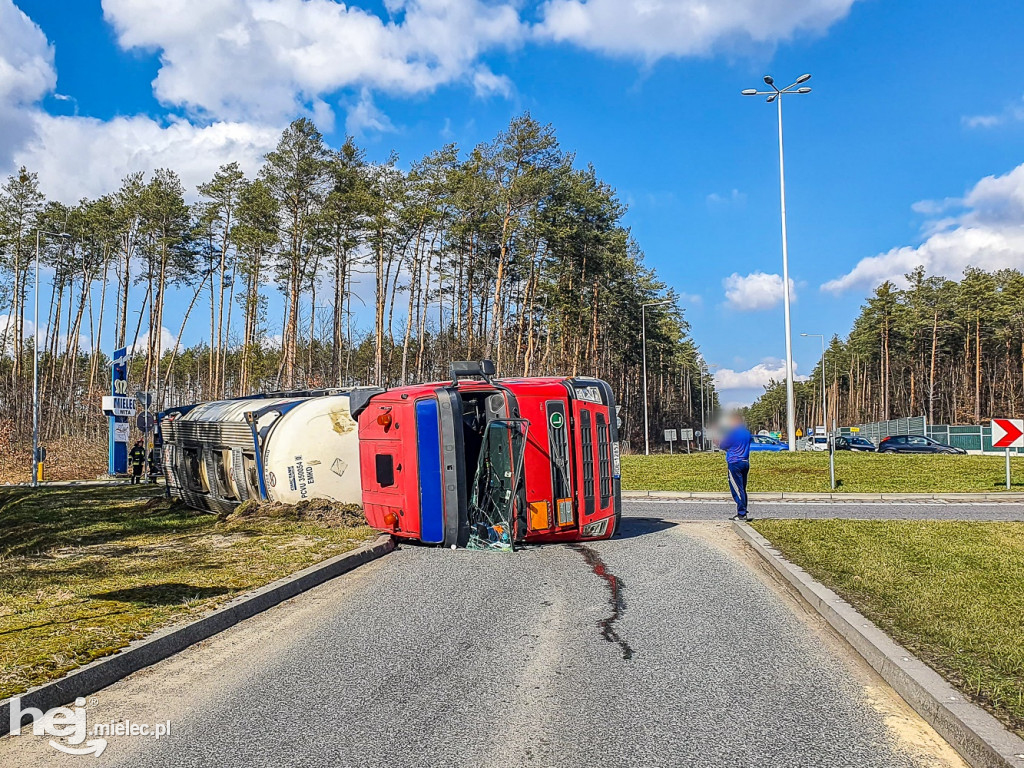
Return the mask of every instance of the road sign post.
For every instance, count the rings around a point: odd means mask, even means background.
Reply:
[[[1005,448],[1006,476],[1006,489],[1011,490],[1011,471],[1010,448],[1024,448],[1024,419],[992,419],[992,443],[994,448]]]
[[[669,443],[670,449],[670,454],[674,454],[673,445],[674,442],[677,438],[677,429],[665,429],[664,434],[665,440]]]
[[[687,454],[690,454],[691,450],[691,443],[694,438],[694,430],[690,428],[679,430],[679,439],[686,443]]]
[[[833,431],[828,437],[830,460],[830,485],[832,490],[835,491],[836,487],[835,457],[836,453],[836,433],[837,431],[835,422],[833,422]]]

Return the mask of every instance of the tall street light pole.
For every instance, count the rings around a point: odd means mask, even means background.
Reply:
[[[828,431],[826,403],[825,357],[826,353],[825,342],[825,336],[822,334],[815,334],[801,333],[801,337],[818,337],[821,341],[821,346],[822,350],[821,355],[822,398],[822,423]]]
[[[719,368],[717,364],[709,366],[703,359],[698,359],[700,378],[701,402],[701,450],[707,450],[707,445],[708,435],[706,414],[712,411],[714,406],[714,380],[711,375],[711,368]],[[707,391],[708,387],[705,383],[705,377],[707,377],[711,392]]]
[[[643,383],[644,417],[644,429],[645,455],[650,455],[649,444],[648,394],[647,375],[646,334],[646,308],[656,306],[675,303],[671,299],[646,303],[642,304],[642,353]]]
[[[705,402],[705,386],[704,382],[705,368],[705,364],[703,360],[699,360],[700,372],[701,406],[701,439],[700,443],[702,451],[706,449],[706,445]]]
[[[791,317],[791,304],[789,272],[783,140],[782,95],[810,94],[811,88],[801,86],[811,78],[811,74],[803,74],[793,84],[781,90],[775,85],[773,77],[765,75],[764,81],[772,90],[759,92],[756,88],[743,90],[742,94],[747,96],[764,95],[768,103],[776,102],[778,117],[780,181],[784,307],[785,323],[787,411],[787,436],[790,450],[794,452],[796,443],[795,429],[794,373],[793,368]]]
[[[707,412],[709,417],[714,415],[715,374],[716,370],[721,367],[719,364],[710,364],[702,361],[706,371],[708,388],[707,401]],[[707,446],[707,438],[708,434],[707,421],[705,421],[704,435],[705,437],[705,449]]]
[[[34,309],[33,392],[33,439],[32,462],[32,487],[37,488],[39,483],[39,389],[38,385],[39,377],[39,347],[40,343],[39,324],[39,276],[40,254],[40,238],[42,234],[64,239],[69,239],[70,235],[63,233],[55,233],[37,229],[36,236],[34,273],[35,273]]]

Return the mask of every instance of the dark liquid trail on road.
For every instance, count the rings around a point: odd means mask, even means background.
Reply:
[[[614,627],[615,622],[619,619],[624,608],[624,603],[622,595],[623,582],[616,576],[609,571],[606,565],[595,550],[584,545],[572,544],[571,548],[581,553],[593,573],[605,581],[609,590],[609,602],[612,608],[612,615],[598,622],[602,635],[607,641],[617,643],[622,650],[623,660],[630,660],[633,655],[633,650],[627,642],[622,639]]]

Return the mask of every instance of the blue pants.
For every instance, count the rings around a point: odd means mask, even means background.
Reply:
[[[749,462],[743,461],[737,462],[728,462],[728,468],[730,489],[737,506],[737,513],[744,516],[747,512],[747,491],[746,489],[749,470]]]

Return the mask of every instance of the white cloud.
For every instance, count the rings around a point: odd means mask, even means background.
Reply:
[[[3,345],[0,349],[0,357],[7,357],[14,353],[16,341],[16,319],[7,314],[0,315],[0,341]],[[34,342],[35,330],[35,324],[30,318],[26,317],[23,323],[23,342],[26,346],[25,351],[29,351]],[[40,349],[44,349],[49,342],[50,327],[46,325],[40,325]],[[90,343],[89,338],[81,333],[78,338],[78,346],[80,351],[90,351]],[[58,349],[63,350],[68,343],[69,335],[64,333],[58,339]]]
[[[714,206],[722,206],[731,204],[741,206],[746,204],[747,195],[735,188],[729,193],[724,195],[716,192],[707,195],[706,200],[709,205]]]
[[[725,368],[717,370],[714,377],[716,389],[722,391],[748,389],[759,389],[767,385],[772,381],[784,381],[786,377],[785,366],[785,361],[769,358],[746,370],[736,370]],[[808,377],[795,374],[795,380],[803,381]],[[798,369],[799,365],[794,361],[794,372]]]
[[[558,42],[571,42],[585,48],[615,55],[637,56],[649,60],[670,56],[706,55],[719,48],[738,43],[772,44],[789,39],[799,32],[821,33],[846,15],[856,0],[675,0],[546,0],[541,10],[542,21],[536,31],[540,37]]]
[[[349,108],[346,121],[346,132],[350,135],[359,137],[371,132],[394,132],[395,129],[391,121],[375,104],[369,89],[364,88],[360,95],[359,101],[353,106]]]
[[[161,326],[159,342],[161,354],[173,350],[177,341],[177,336],[165,327]],[[148,331],[141,334],[130,350],[135,354],[145,354],[148,346],[150,335]]]
[[[163,125],[146,116],[118,117],[106,122],[91,118],[54,116],[36,110],[32,115],[35,135],[13,155],[13,165],[24,165],[38,172],[41,184],[47,194],[70,204],[85,196],[95,196],[114,190],[127,173],[165,167],[176,170],[187,192],[193,193],[196,185],[208,179],[219,165],[236,159],[248,173],[255,173],[264,153],[273,148],[279,136],[278,129],[243,123],[216,123],[206,126],[197,126],[179,118]]]
[[[161,102],[185,117],[120,116],[109,121],[48,115],[37,105],[57,87],[53,47],[38,26],[9,0],[0,0],[0,175],[23,163],[39,171],[47,193],[65,201],[112,189],[125,172],[168,166],[178,171],[189,190],[227,159],[238,159],[250,171],[288,121],[299,115],[312,116],[323,129],[331,130],[338,105],[349,108],[345,127],[358,132],[394,130],[391,122],[374,103],[372,94],[420,95],[449,84],[462,83],[480,96],[513,94],[513,82],[484,63],[486,53],[517,48],[530,39],[563,40],[615,53],[641,53],[647,56],[701,54],[723,41],[776,42],[803,30],[818,32],[846,14],[855,0],[643,0],[543,0],[538,22],[531,30],[523,0],[384,0],[383,15],[358,6],[369,3],[319,0],[102,0],[102,10],[122,49],[155,53],[160,63],[152,91]]]
[[[685,307],[699,307],[703,305],[703,298],[700,294],[692,293],[682,293],[678,295],[679,302]]]
[[[744,276],[735,272],[723,281],[727,303],[736,310],[749,311],[771,309],[783,300],[783,281],[780,275],[761,272],[755,272]],[[790,279],[790,294],[792,302],[796,300],[794,280]]]
[[[334,129],[335,114],[327,100],[353,88],[358,97],[350,103],[345,128],[357,134],[394,130],[391,120],[374,105],[373,90],[411,94],[430,91],[443,84],[462,81],[480,94],[511,93],[511,82],[478,62],[482,53],[496,47],[518,45],[525,35],[514,3],[485,0],[387,0],[388,20],[353,5],[326,0],[171,0],[158,4],[143,0],[103,0],[103,11],[122,48],[156,51],[161,62],[153,91],[164,104],[186,110],[191,119],[172,117],[163,122],[144,115],[120,116],[109,121],[46,114],[36,104],[56,87],[53,49],[40,28],[9,0],[0,0],[0,173],[11,172],[21,163],[39,172],[45,193],[66,202],[112,190],[127,172],[165,167],[176,169],[189,192],[224,162],[237,159],[246,171],[255,171],[263,154],[273,147],[284,125],[297,115],[310,115],[324,131]]]
[[[357,6],[326,0],[177,0],[155,3],[150,0],[103,0],[104,17],[112,24],[123,49],[159,50],[161,65],[153,90],[162,102],[185,107],[196,114],[227,120],[261,120],[279,122],[307,109],[312,100],[344,89],[365,87],[403,94],[427,92],[447,83],[488,79],[476,63],[482,53],[495,47],[515,45],[524,38],[524,30],[514,3],[467,0],[388,0],[389,21]]]
[[[496,94],[506,97],[510,96],[513,89],[511,80],[506,75],[497,75],[491,71],[488,67],[481,66],[473,73],[473,85],[477,96],[485,96]]]
[[[25,14],[11,3],[0,4],[0,100],[9,104],[31,104],[54,88],[56,84],[56,73],[54,67],[54,51],[40,28]]]
[[[916,211],[933,215],[955,213],[924,223],[926,238],[920,245],[894,248],[887,252],[862,259],[850,272],[822,285],[822,290],[837,293],[853,289],[872,288],[888,280],[900,285],[905,285],[904,275],[920,265],[932,274],[958,278],[968,266],[991,270],[1006,268],[1020,268],[1024,261],[1024,164],[1004,175],[986,177],[980,181],[960,200],[924,201],[914,205]]]
[[[30,134],[32,129],[31,120],[24,110],[50,92],[56,86],[56,72],[54,66],[54,51],[40,28],[9,0],[0,0],[0,146],[16,146]]]
[[[1024,121],[1024,97],[1021,100],[1005,107],[1001,112],[984,115],[964,116],[961,121],[965,127],[975,129],[979,128],[983,129],[996,127],[1009,123]]]
[[[772,381],[785,382],[785,361],[773,358],[766,358],[750,369],[740,370],[721,368],[715,372],[714,379],[716,390],[722,395],[726,395],[721,399],[727,404],[723,407],[727,410],[750,405],[762,395],[766,386]],[[799,367],[794,361],[794,381],[806,381],[809,377],[796,373]]]

